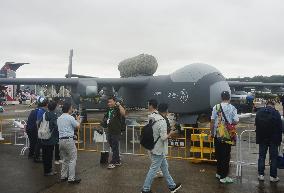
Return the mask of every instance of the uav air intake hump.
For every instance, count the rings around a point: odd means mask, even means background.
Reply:
[[[120,62],[118,66],[118,70],[120,71],[120,76],[123,78],[131,77],[144,76],[151,76],[156,72],[158,65],[156,58],[154,56],[146,54],[140,54],[140,55],[130,58],[124,60]]]

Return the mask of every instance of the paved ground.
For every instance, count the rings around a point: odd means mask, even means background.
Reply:
[[[19,154],[22,147],[11,145],[4,145],[0,144],[0,172],[1,176],[0,185],[0,193],[67,193],[139,193],[149,167],[149,161],[147,157],[135,156],[123,156],[123,166],[114,170],[110,171],[103,166],[99,164],[99,153],[80,152],[78,156],[77,172],[78,176],[82,178],[82,183],[78,185],[70,185],[66,183],[59,183],[59,176],[53,177],[43,177],[43,171],[42,164],[35,164],[25,156],[20,156]],[[215,178],[215,166],[211,164],[192,164],[187,161],[175,160],[169,160],[170,170],[175,180],[183,184],[183,189],[179,192],[184,193],[278,193],[284,193],[284,170],[279,171],[279,176],[283,181],[277,184],[272,184],[268,182],[268,177],[267,175],[265,183],[259,183],[256,177],[256,166],[248,166],[243,169],[243,179],[236,179],[234,184],[228,185],[221,185]],[[24,106],[20,106],[16,108],[12,106],[3,114],[1,114],[1,118],[8,119],[17,117],[21,118],[25,118],[29,112],[28,108]],[[257,156],[257,148],[252,140],[251,151],[248,150],[248,136],[244,134],[243,143],[243,153],[245,161],[256,162]],[[169,192],[164,179],[155,179],[153,186],[154,193],[164,193]],[[8,130],[11,126],[11,120],[4,121],[4,131]],[[234,176],[235,170],[234,164],[231,168],[231,176]],[[245,127],[242,129],[252,129],[249,124],[243,123]],[[235,149],[233,148],[232,157],[235,161]],[[60,167],[56,166],[55,168],[59,173]]]
[[[78,185],[70,185],[66,183],[58,183],[59,177],[44,177],[42,165],[34,163],[25,156],[19,156],[20,147],[9,145],[0,145],[0,172],[1,176],[0,185],[0,192],[7,193],[73,193],[139,193],[149,166],[149,161],[147,157],[135,156],[123,156],[123,166],[110,171],[103,166],[99,164],[99,153],[80,152],[78,160],[77,169],[78,176],[82,178],[82,183]],[[215,166],[208,164],[192,164],[187,161],[175,160],[170,160],[169,163],[172,175],[176,181],[183,183],[183,188],[180,193],[262,193],[284,193],[284,181],[277,184],[272,184],[268,182],[268,175],[265,183],[259,183],[256,178],[256,166],[245,167],[242,180],[236,180],[234,184],[228,185],[222,185],[214,178],[215,170]],[[169,192],[164,179],[155,179],[153,186],[154,193],[164,193]],[[284,179],[284,170],[279,172],[280,178]],[[234,166],[232,166],[232,177],[235,170]],[[59,172],[59,167],[54,168]]]

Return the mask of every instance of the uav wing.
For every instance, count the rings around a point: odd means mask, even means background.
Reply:
[[[143,87],[147,85],[150,77],[131,77],[129,78],[14,78],[16,79],[10,78],[0,78],[0,85],[49,85],[64,86],[68,86],[68,85],[72,87],[72,92],[76,92],[82,96],[94,96],[98,94],[98,90],[102,88],[103,87],[113,87],[117,89],[121,87]]]

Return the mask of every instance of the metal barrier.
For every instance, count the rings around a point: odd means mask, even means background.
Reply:
[[[0,141],[4,141],[4,138],[2,136],[3,130],[3,126],[2,123],[3,125],[2,121],[3,122],[1,118],[0,120]]]
[[[21,156],[25,155],[26,150],[30,148],[29,147],[30,145],[28,136],[26,132],[24,132],[24,136],[23,136],[25,139],[25,145],[21,150],[20,155],[23,155]]]
[[[190,140],[190,156],[184,158],[190,160],[197,163],[198,162],[204,161],[209,162],[216,162],[215,157],[215,153],[214,140],[209,137],[211,134],[211,129],[209,128],[197,128],[185,127],[181,127],[185,129],[185,134],[187,141],[188,139]],[[188,131],[190,135],[189,139],[188,137]],[[192,131],[192,133],[189,132]],[[188,146],[185,147],[188,148]]]
[[[100,123],[82,123],[83,127],[77,130],[77,146],[78,150],[83,151],[98,152],[100,148],[99,149],[100,144],[99,143],[101,142],[96,142],[95,144],[95,148],[93,148],[94,142],[94,138],[92,137],[94,133],[99,127],[100,129]],[[104,145],[106,139],[104,138],[103,138],[102,144],[102,148],[104,151],[105,147],[105,143]],[[81,137],[81,131],[79,130],[83,130],[83,134]],[[89,138],[88,138],[87,134],[87,130],[88,130]],[[80,146],[81,142],[83,145],[83,147]],[[103,128],[103,134],[105,132]],[[103,136],[104,137],[105,135],[105,133]],[[82,140],[80,139],[83,138]]]
[[[245,166],[253,165],[257,165],[257,163],[256,162],[252,162],[246,161],[245,162],[243,153],[248,153],[248,157],[247,155],[248,158],[252,152],[251,153],[252,147],[252,141],[251,139],[252,135],[250,134],[255,133],[255,130],[253,130],[249,129],[251,130],[246,130],[242,131],[238,138],[239,138],[238,149],[240,150],[237,152],[238,158],[236,172],[236,176],[238,177],[242,177],[242,167]],[[248,151],[243,151],[243,138],[244,134],[248,134]],[[257,160],[257,159],[258,158],[254,159]]]
[[[125,144],[121,144],[120,142],[120,149],[121,154],[132,155],[145,155],[147,154],[146,150],[144,150],[140,144],[140,136],[142,131],[142,127],[143,129],[144,125],[127,125],[125,132],[126,133],[121,136],[125,137]],[[138,152],[136,151],[135,150],[135,144],[139,144]],[[133,144],[131,145],[129,150],[129,144]],[[129,131],[130,129],[132,132],[131,134]],[[125,151],[121,151],[124,150],[125,148]]]
[[[10,134],[4,134],[3,131],[3,119],[0,119],[0,134],[1,132],[0,138],[0,142],[1,144],[5,144],[9,145],[12,144],[12,135]],[[8,142],[6,137],[8,137],[9,135],[9,142]],[[3,137],[6,136],[5,138]]]
[[[215,153],[214,144],[214,140],[209,138],[210,134],[210,128],[203,128],[181,127],[184,132],[181,136],[169,138],[169,149],[168,158],[172,159],[176,159],[191,160],[197,162],[204,161],[215,162],[214,153]],[[124,131],[122,135],[122,139],[120,142],[120,150],[121,154],[128,155],[137,155],[139,156],[148,155],[148,151],[143,148],[140,144],[140,136],[144,125],[127,125],[125,132]],[[92,136],[92,131],[101,126],[99,123],[84,123],[82,129],[78,131],[78,142],[77,144],[78,150],[87,151],[92,151],[97,152],[101,150],[105,151],[105,142],[103,139],[102,145],[102,149],[98,142],[96,142],[95,148],[88,148],[87,145],[93,145]],[[79,145],[83,143],[83,147]],[[80,134],[83,132],[82,137]]]

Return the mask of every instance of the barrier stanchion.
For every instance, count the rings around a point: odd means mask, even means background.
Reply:
[[[253,162],[245,162],[243,158],[243,150],[242,152],[243,144],[242,146],[243,135],[246,133],[248,133],[249,138],[248,141],[249,145],[248,143],[249,149],[249,155],[251,152],[251,135],[252,131],[254,134],[255,130],[245,130],[242,132],[241,133],[239,137],[239,151],[237,167],[236,171],[237,177],[242,177],[242,167],[244,166],[253,165],[257,165],[257,163]]]
[[[22,157],[25,153],[28,148],[29,150],[30,142],[29,144],[29,139],[27,134],[25,131],[24,135],[25,141],[25,145],[22,149],[20,155],[22,155]]]
[[[142,153],[142,149],[143,149],[141,145],[140,144],[139,136],[141,135],[142,129],[145,126],[143,125],[128,125],[126,126],[125,137],[125,152],[120,153],[122,154],[129,155],[145,155],[145,153]],[[129,134],[128,130],[130,130],[132,131],[130,143],[132,143],[132,149],[130,150],[128,150],[129,145],[128,144],[128,138],[130,134]],[[135,143],[139,144],[139,147],[135,146]],[[137,151],[135,151],[136,149],[134,148],[137,148]]]
[[[0,141],[4,141],[4,138],[2,136],[3,130],[2,119],[0,119]]]
[[[97,129],[95,128],[100,126],[100,123],[83,123],[83,148],[80,149],[79,147],[80,139],[80,133],[78,129],[78,150],[93,152],[95,152],[99,151],[98,143],[96,140],[96,148],[93,148],[87,147],[87,141],[89,142],[88,145],[89,146],[91,146],[93,142],[94,138],[93,134],[95,131]],[[104,129],[103,130],[103,141],[102,139],[103,146],[104,146],[105,134]],[[89,132],[86,130],[89,129]],[[89,135],[88,137],[87,135],[88,133]],[[89,136],[89,140],[88,139]],[[104,147],[103,148],[104,150]]]
[[[12,141],[12,134],[10,133],[5,133],[4,135],[3,130],[3,120],[1,117],[0,122],[0,134],[1,132],[0,139],[0,143],[2,144],[9,145],[13,144]],[[8,142],[7,137],[9,137],[9,141]],[[4,137],[5,135],[5,139]]]
[[[196,162],[206,161],[207,162],[216,162],[216,161],[213,157],[214,152],[215,154],[214,140],[210,138],[209,137],[211,133],[211,132],[210,128],[198,128],[186,127],[182,127],[182,128],[185,132],[185,138],[184,136],[185,144],[185,150],[184,157],[182,157],[182,159],[189,160]],[[189,157],[187,154],[189,150]],[[190,144],[187,143],[190,142]]]

